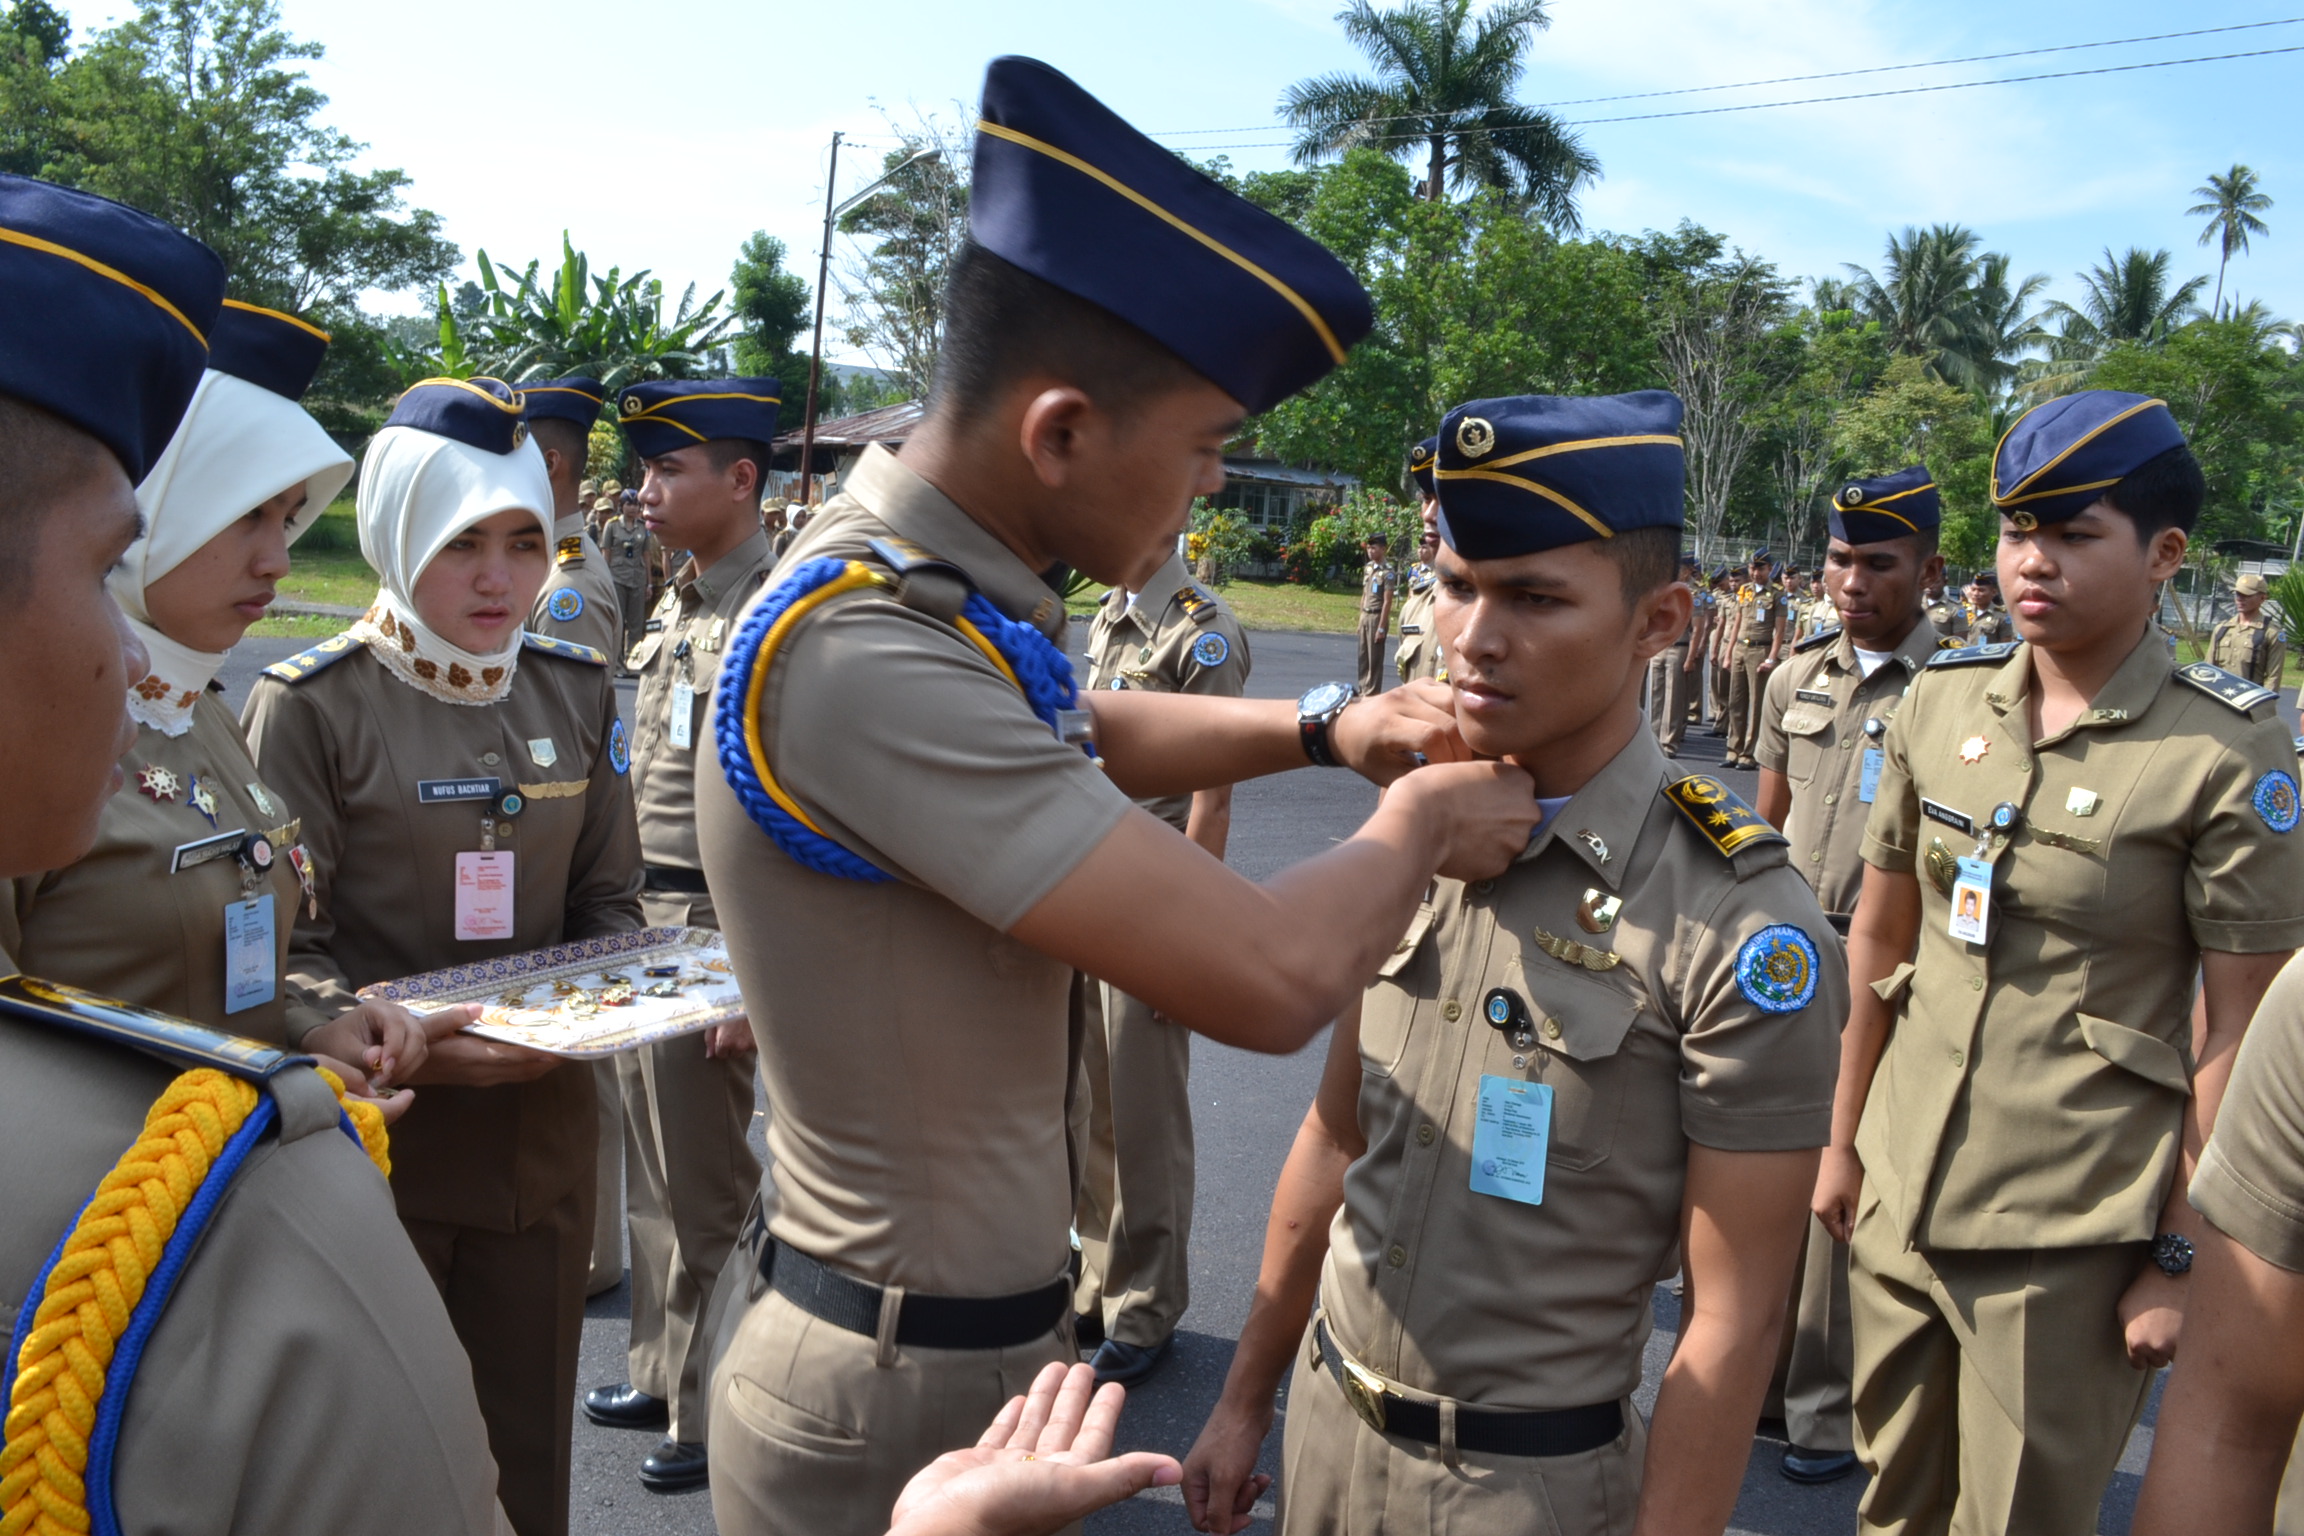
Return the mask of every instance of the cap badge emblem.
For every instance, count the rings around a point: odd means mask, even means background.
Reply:
[[[1476,417],[1466,417],[1460,421],[1455,434],[1456,445],[1465,458],[1476,459],[1483,456],[1494,448],[1496,440],[1495,430],[1489,421]]]

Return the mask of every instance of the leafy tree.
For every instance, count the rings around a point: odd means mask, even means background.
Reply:
[[[779,429],[796,430],[803,424],[811,355],[794,344],[807,340],[813,317],[813,293],[804,276],[783,269],[788,247],[781,240],[757,230],[742,245],[731,278],[732,310],[741,327],[731,337],[736,372],[748,376],[774,376],[782,382],[784,396]],[[829,366],[822,368],[817,390],[818,419],[838,418],[852,410],[841,380]]]
[[[2044,399],[2090,385],[2096,365],[2113,349],[2124,344],[2149,349],[2164,345],[2174,330],[2197,313],[2196,294],[2209,281],[2202,275],[2170,288],[2171,252],[2132,248],[2116,259],[2107,247],[2102,263],[2077,276],[2084,294],[2079,306],[2052,300],[2045,313],[2056,321],[2056,331],[2047,337],[2047,360],[2031,372],[2030,393]]]
[[[1418,196],[1437,203],[1451,190],[1488,187],[1512,193],[1555,228],[1572,232],[1581,226],[1574,193],[1600,175],[1599,163],[1561,119],[1512,100],[1535,32],[1550,26],[1546,0],[1501,0],[1473,23],[1470,0],[1413,0],[1395,10],[1380,11],[1366,0],[1351,0],[1337,20],[1378,71],[1373,77],[1337,73],[1300,81],[1283,94],[1281,113],[1299,132],[1294,154],[1301,165],[1367,146],[1407,159],[1421,153],[1426,165]]]
[[[1695,546],[1700,554],[1712,549],[1721,534],[1735,485],[1766,427],[1765,402],[1781,380],[1784,358],[1777,334],[1787,315],[1790,287],[1769,263],[1739,251],[1710,261],[1667,294],[1657,337],[1663,372],[1686,410],[1682,427],[1695,525]]]
[[[1939,224],[1926,229],[1911,227],[1888,238],[1881,276],[1850,263],[1852,307],[1879,325],[1893,354],[1923,358],[1938,377],[1966,387],[1990,392],[2015,375],[2014,356],[2032,343],[2039,319],[2025,313],[2048,279],[2042,274],[2011,284],[2008,256],[1981,250],[1980,236],[1959,224]]]
[[[847,339],[893,377],[904,398],[921,398],[928,392],[942,335],[942,300],[949,267],[966,235],[971,123],[950,131],[931,119],[914,129],[900,131],[901,144],[884,157],[883,169],[896,172],[887,184],[839,220],[840,233],[873,238],[871,251],[849,265],[841,284],[846,310],[841,327]],[[934,158],[914,159],[927,148],[942,151]]]
[[[2210,313],[2220,313],[2226,269],[2234,253],[2247,253],[2252,235],[2269,235],[2269,228],[2257,215],[2271,208],[2273,200],[2260,190],[2260,178],[2250,167],[2236,162],[2226,174],[2211,173],[2204,185],[2194,189],[2194,195],[2205,200],[2186,210],[2188,216],[2209,216],[2198,242],[2203,248],[2213,242],[2219,247],[2219,263]]]
[[[1877,322],[1858,320],[1851,309],[1804,309],[1779,337],[1797,357],[1763,410],[1767,431],[1769,469],[1776,510],[1789,541],[1796,545],[1814,542],[1822,495],[1827,485],[1847,474],[1868,475],[1898,466],[1852,464],[1847,461],[1833,434],[1834,419],[1845,402],[1864,393],[1881,375],[1888,361]]]
[[[1881,473],[1913,463],[1925,463],[1938,483],[1945,510],[1940,541],[1948,558],[1957,564],[1978,565],[1990,560],[1998,523],[1988,504],[1989,465],[1996,438],[1992,425],[1973,394],[1933,377],[1922,358],[1904,357],[1891,362],[1876,386],[1838,411],[1833,427],[1833,444],[1846,461],[1866,473]]]
[[[58,130],[54,77],[65,63],[71,31],[68,19],[47,0],[17,0],[0,11],[0,172],[40,176],[54,155]]]

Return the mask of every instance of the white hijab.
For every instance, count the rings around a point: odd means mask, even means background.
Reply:
[[[468,652],[431,632],[418,616],[412,592],[425,567],[452,541],[486,518],[514,508],[536,513],[541,533],[552,526],[553,495],[541,450],[528,438],[509,454],[492,453],[415,427],[387,426],[372,440],[360,469],[357,508],[362,553],[383,581],[372,609],[352,629],[395,677],[426,695],[451,703],[483,706],[508,694],[523,641],[516,627],[501,652],[485,655]]]
[[[135,493],[147,527],[107,583],[151,657],[151,672],[130,688],[128,708],[134,719],[171,737],[190,728],[193,707],[220,669],[226,655],[196,651],[166,636],[152,623],[144,596],[151,586],[256,507],[300,483],[306,488],[307,506],[288,536],[294,542],[351,478],[352,460],[297,402],[234,375],[205,371],[176,433]]]

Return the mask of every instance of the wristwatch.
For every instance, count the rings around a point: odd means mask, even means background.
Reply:
[[[2151,1254],[2152,1260],[2164,1274],[2172,1278],[2181,1277],[2191,1269],[2194,1258],[2194,1246],[2188,1238],[2176,1233],[2161,1233],[2152,1240]]]
[[[1355,696],[1352,686],[1342,682],[1331,681],[1314,686],[1300,697],[1297,707],[1300,737],[1308,760],[1323,768],[1341,766],[1331,750],[1330,729],[1334,721]]]

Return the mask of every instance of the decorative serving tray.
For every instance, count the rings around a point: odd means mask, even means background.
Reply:
[[[362,987],[360,997],[396,1002],[421,1011],[458,1003],[480,1003],[484,1013],[467,1032],[569,1058],[601,1058],[744,1016],[746,1010],[720,933],[696,928],[658,927],[562,944]]]

